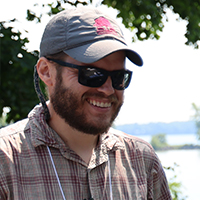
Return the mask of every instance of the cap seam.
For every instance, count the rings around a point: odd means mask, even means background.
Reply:
[[[83,46],[87,44],[91,44],[99,41],[107,39],[119,41],[120,42],[127,46],[127,44],[121,40],[120,40],[116,38],[114,38],[110,36],[105,36],[107,37],[100,38],[93,40],[95,39],[92,40],[83,42],[72,46],[73,47],[67,48],[63,51],[65,51],[70,50],[78,47]]]
[[[72,57],[77,60],[82,60],[87,61],[87,59],[92,60],[96,60],[104,56],[117,50],[129,50],[131,53],[127,53],[127,57],[134,63],[137,65],[142,66],[143,63],[141,57],[135,52],[129,48],[124,37],[123,32],[120,27],[115,20],[106,14],[97,9],[85,8],[75,8],[77,9],[66,10],[61,12],[47,24],[40,45],[40,57],[42,56],[49,55],[63,51],[64,52]],[[95,32],[92,28],[93,28],[96,27]]]
[[[67,48],[68,40],[68,34],[66,34],[67,30],[69,25],[68,26],[70,19],[69,21],[69,17],[66,17],[65,22],[66,23],[65,30],[65,48]]]

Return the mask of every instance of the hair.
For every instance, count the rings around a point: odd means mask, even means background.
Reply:
[[[42,91],[40,87],[40,80],[39,76],[37,72],[37,68],[35,64],[34,71],[34,87],[38,97],[40,101],[41,102],[44,109],[44,112],[46,121],[48,121],[50,118],[50,114],[46,103],[46,99],[45,97],[49,98],[48,90],[46,84],[45,87],[45,96],[44,95],[42,92]],[[64,53],[64,52],[60,52],[55,54],[44,56],[47,58],[52,58],[62,60],[65,58],[66,58],[67,54]],[[55,68],[56,66],[57,73],[61,73],[62,71],[62,67],[61,67],[57,64],[55,62]]]
[[[51,54],[44,57],[55,59],[62,60],[65,58],[67,58],[65,57],[69,55],[65,54],[62,50],[61,52],[55,54]]]
[[[47,58],[48,58],[59,60],[63,60],[67,58],[65,57],[69,55],[65,54],[63,51],[58,53],[45,56]],[[52,61],[49,62],[53,62],[54,65],[56,69],[57,74],[61,74],[62,73],[62,69],[64,68],[60,67],[60,65]],[[49,100],[49,95],[47,86],[45,84],[45,94],[48,98]]]

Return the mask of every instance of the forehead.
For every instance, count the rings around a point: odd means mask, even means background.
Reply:
[[[126,56],[125,51],[117,51],[113,53],[108,55],[105,57],[95,62],[91,63],[84,63],[80,62],[69,56],[66,56],[65,61],[68,62],[78,65],[88,66],[92,66],[100,68],[111,71],[113,70],[117,70],[125,68],[125,60]]]
[[[115,52],[103,58],[98,61],[97,61],[94,63],[91,64],[96,66],[96,67],[104,69],[109,71],[118,70],[125,68],[125,57],[126,59],[125,52],[123,51],[119,51]]]

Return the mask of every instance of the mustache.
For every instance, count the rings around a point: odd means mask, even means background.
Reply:
[[[117,103],[118,101],[118,97],[117,99],[116,95],[113,94],[108,96],[103,93],[98,93],[100,92],[96,93],[91,93],[87,92],[89,93],[85,93],[83,96],[84,101],[85,99],[93,97],[94,98],[102,99],[106,99],[111,102],[113,103]]]

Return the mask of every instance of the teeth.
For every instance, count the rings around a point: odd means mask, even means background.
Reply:
[[[111,106],[111,103],[108,103],[98,102],[94,100],[90,100],[89,103],[95,106],[102,107],[103,108],[107,108]]]

